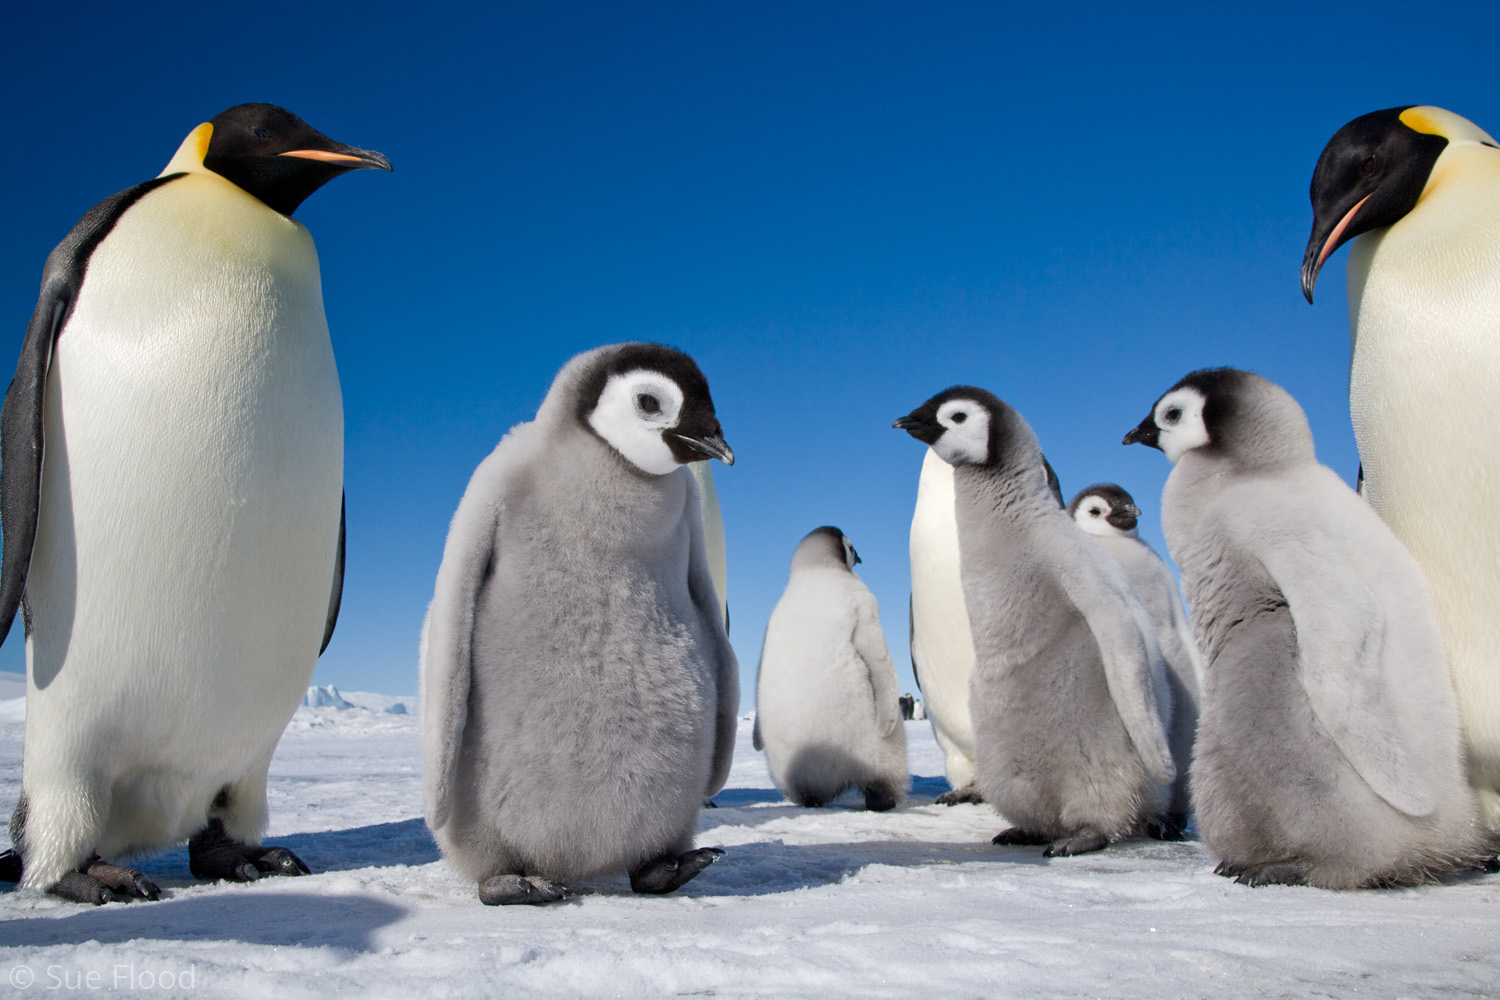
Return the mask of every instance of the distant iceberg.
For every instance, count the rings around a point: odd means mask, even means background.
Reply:
[[[317,708],[332,708],[338,710],[352,709],[354,705],[344,699],[334,685],[330,684],[325,686],[311,686],[302,702],[302,707]]]

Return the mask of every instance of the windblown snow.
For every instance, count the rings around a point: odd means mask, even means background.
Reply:
[[[422,819],[416,699],[333,691],[352,708],[300,708],[282,741],[270,769],[271,842],[294,849],[317,874],[242,884],[200,884],[188,875],[185,848],[168,851],[138,863],[165,890],[163,900],[85,908],[32,891],[0,891],[0,995],[76,995],[96,991],[172,996],[275,997],[941,997],[1408,997],[1500,995],[1500,875],[1473,875],[1417,889],[1339,893],[1300,887],[1249,889],[1219,877],[1201,844],[1130,841],[1078,858],[1044,859],[1038,848],[1000,848],[988,841],[1005,823],[986,805],[937,806],[943,759],[926,722],[907,722],[913,787],[908,802],[891,813],[866,813],[853,793],[824,809],[794,808],[775,791],[743,721],[730,784],[701,815],[699,844],[726,848],[722,860],[670,897],[637,897],[624,876],[572,886],[575,896],[551,906],[490,908],[444,864]],[[8,812],[19,794],[24,703],[10,676],[0,678],[0,810]]]

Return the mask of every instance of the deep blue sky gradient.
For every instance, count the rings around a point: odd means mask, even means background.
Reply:
[[[26,5],[11,12],[0,45],[9,155],[0,198],[0,365],[18,352],[45,254],[101,197],[158,173],[187,131],[227,106],[251,100],[283,104],[337,140],[386,152],[396,173],[363,172],[329,184],[296,213],[317,239],[346,412],[349,549],[342,619],[316,679],[354,690],[415,691],[417,637],[451,514],[473,469],[509,426],[530,418],[564,360],[599,343],[652,338],[685,348],[706,370],[737,465],[715,470],[728,525],[731,609],[748,708],[762,632],[798,538],[823,522],[842,526],[861,552],[905,690],[913,689],[907,657],[908,528],[922,448],[889,423],[944,387],[964,381],[992,389],[1029,418],[1069,494],[1094,481],[1118,480],[1145,508],[1144,534],[1162,550],[1157,511],[1168,464],[1158,452],[1118,444],[1166,387],[1196,366],[1247,366],[1286,386],[1307,408],[1322,459],[1351,481],[1357,464],[1347,408],[1348,341],[1342,252],[1323,273],[1316,308],[1302,301],[1297,276],[1311,220],[1306,188],[1317,154],[1335,129],[1359,113],[1405,103],[1435,103],[1500,129],[1494,48],[1500,6],[1254,3],[1242,6],[860,4],[500,4],[488,6],[269,3],[246,7],[191,3]],[[0,670],[25,669],[19,626],[0,651]]]

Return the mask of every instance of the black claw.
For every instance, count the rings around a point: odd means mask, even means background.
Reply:
[[[161,892],[157,886],[142,874],[136,873],[132,880],[136,895],[150,901],[158,901]]]
[[[284,848],[271,848],[253,859],[260,872],[294,877],[311,874],[309,867],[294,853]]]
[[[971,783],[959,789],[953,789],[938,796],[935,800],[935,804],[950,806],[965,803],[981,804],[985,801],[973,784]]]
[[[310,874],[310,869],[293,853],[285,848],[250,846],[229,836],[218,818],[189,840],[189,855],[190,869],[194,876],[206,880],[254,881],[266,875],[295,875]]]
[[[1066,838],[1053,843],[1044,851],[1044,857],[1069,857],[1099,851],[1108,846],[1108,838],[1103,834],[1090,828],[1083,828],[1072,833]]]
[[[7,882],[19,882],[23,875],[23,866],[21,856],[13,849],[0,854],[0,881]]]
[[[677,856],[664,856],[646,864],[630,873],[631,888],[637,893],[654,894],[670,893],[696,876],[725,853],[722,849],[709,847],[696,849]]]
[[[79,869],[88,876],[98,881],[111,890],[116,897],[124,899],[137,898],[153,901],[159,899],[160,889],[142,873],[134,869],[105,862],[95,855]]]
[[[1256,866],[1245,866],[1235,879],[1235,883],[1256,887],[1271,885],[1307,885],[1306,873],[1302,866],[1294,862],[1283,862]]]

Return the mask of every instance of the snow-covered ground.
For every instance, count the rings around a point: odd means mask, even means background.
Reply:
[[[672,896],[636,897],[623,876],[574,888],[578,895],[549,907],[488,908],[443,862],[422,821],[416,699],[342,692],[353,709],[300,708],[277,753],[271,774],[271,841],[295,849],[317,874],[245,885],[199,884],[188,876],[183,848],[150,857],[140,866],[165,889],[163,901],[87,908],[32,892],[0,891],[0,996],[77,995],[89,992],[246,997],[848,997],[1375,997],[1500,996],[1500,874],[1409,890],[1345,893],[1286,887],[1247,889],[1211,874],[1213,863],[1199,845],[1133,841],[1079,858],[1045,860],[1036,848],[997,848],[988,840],[1003,824],[987,806],[937,807],[942,759],[926,723],[907,723],[914,786],[908,803],[890,814],[865,814],[852,795],[819,811],[792,807],[774,790],[743,722],[730,785],[701,816],[700,844],[725,847],[723,859]],[[0,811],[8,812],[19,793],[23,701],[0,701]],[[386,712],[399,701],[413,714]]]

